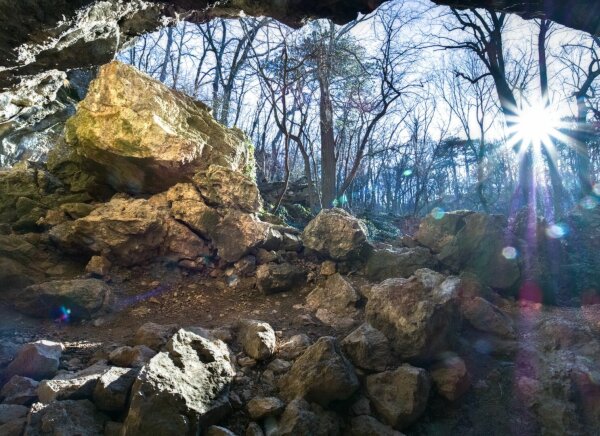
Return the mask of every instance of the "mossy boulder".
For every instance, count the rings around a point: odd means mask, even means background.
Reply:
[[[117,191],[135,194],[161,192],[179,182],[190,181],[194,174],[215,164],[254,176],[254,166],[251,144],[241,130],[226,128],[215,121],[206,105],[168,87],[128,65],[115,61],[101,67],[97,77],[91,84],[86,98],[79,104],[76,114],[67,121],[65,132],[66,141],[86,163],[95,175]]]

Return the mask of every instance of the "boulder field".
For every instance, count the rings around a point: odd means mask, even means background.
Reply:
[[[170,90],[132,68],[116,62],[104,66],[45,164],[23,164],[0,173],[0,307],[7,320],[0,330],[0,435],[303,435],[556,434],[593,435],[600,426],[599,305],[563,307],[542,305],[543,281],[539,282],[540,293],[525,293],[549,268],[543,255],[533,269],[519,257],[505,254],[530,250],[519,231],[519,221],[464,210],[424,218],[416,234],[383,243],[372,243],[364,223],[343,209],[322,210],[303,230],[283,225],[265,211],[255,180],[251,146],[241,132],[218,125],[205,106]],[[598,218],[591,210],[571,216],[573,232],[558,250],[569,260],[563,274],[592,285],[598,257],[594,250]],[[549,249],[542,235],[535,241],[537,250]],[[580,241],[586,252],[576,252],[568,242]]]

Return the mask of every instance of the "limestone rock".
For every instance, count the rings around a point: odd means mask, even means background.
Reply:
[[[32,407],[27,419],[27,425],[25,431],[25,435],[37,436],[41,436],[49,434],[58,435],[103,435],[104,425],[108,418],[97,410],[91,401],[85,399],[83,400],[73,400],[57,401],[47,404],[39,403],[35,403]]]
[[[7,422],[6,424],[0,425],[0,434],[5,435],[19,435],[23,434],[24,429],[26,422],[26,418],[20,418]]]
[[[93,392],[93,400],[97,408],[104,411],[112,412],[125,410],[131,389],[138,373],[137,369],[113,367],[108,370],[98,379]]]
[[[351,325],[357,312],[356,305],[360,299],[359,295],[348,281],[338,273],[328,277],[325,282],[316,287],[307,297],[306,301],[309,308],[317,311],[316,315],[320,320],[326,324],[336,326]]]
[[[78,106],[76,114],[67,121],[65,132],[67,141],[105,181],[117,191],[137,194],[162,192],[178,182],[190,181],[193,175],[199,170],[208,168],[212,164],[217,164],[233,170],[252,172],[253,164],[248,140],[241,131],[224,127],[216,122],[205,105],[171,89],[130,66],[115,61],[100,68],[97,77],[91,84],[86,97]]]
[[[31,405],[37,398],[37,394],[38,382],[30,378],[15,375],[4,385],[0,391],[0,398],[4,404]]]
[[[493,288],[502,289],[510,289],[518,283],[521,275],[518,261],[505,258],[502,253],[507,243],[506,219],[500,216],[490,215],[465,211],[446,213],[440,220],[430,214],[421,222],[417,236],[418,241],[436,253],[439,260],[445,265],[457,271],[470,272],[478,276],[482,283]]]
[[[305,352],[295,361],[289,372],[281,381],[280,387],[283,394],[286,398],[302,397],[322,405],[327,405],[330,401],[347,399],[355,392],[359,384],[354,369],[348,360],[343,356],[335,339],[331,337],[322,337],[314,344],[307,348]]]
[[[137,368],[141,367],[153,357],[157,352],[144,345],[137,345],[133,347],[127,346],[122,346],[117,348],[110,353],[108,358],[109,362],[119,367],[132,368]],[[151,343],[156,344],[156,342],[149,341]],[[144,340],[148,340],[147,336]]]
[[[159,351],[167,342],[172,335],[177,331],[177,325],[172,324],[166,325],[162,325],[150,322],[148,322],[139,327],[134,336],[134,343],[137,345],[143,345],[155,351]]]
[[[388,339],[378,330],[373,327],[368,323],[364,323],[359,327],[348,335],[341,343],[342,349],[355,366],[365,370],[374,371],[384,371],[390,363],[391,353],[391,348]]]
[[[433,366],[430,371],[431,377],[440,395],[451,401],[455,401],[461,397],[469,388],[469,377],[465,363],[460,357],[453,355],[445,356],[445,358]]]
[[[367,395],[378,414],[390,425],[397,429],[402,429],[415,422],[425,410],[428,400],[431,384],[428,374],[425,370],[408,365],[404,365],[393,371],[388,371],[368,376],[366,382]]]
[[[10,341],[4,340],[0,340],[0,368],[6,367],[16,356],[19,350],[19,345]]]
[[[304,400],[299,398],[291,401],[287,406],[279,422],[279,430],[278,434],[281,436],[324,436],[327,434],[321,426],[318,416],[310,410],[310,405]]]
[[[194,185],[190,183],[180,183],[167,190],[166,197],[170,205],[170,212],[175,219],[185,223],[192,229],[207,239],[214,231],[221,218],[218,212],[213,208],[205,204],[204,200]]]
[[[45,276],[44,271],[38,267],[39,251],[33,244],[29,242],[19,235],[0,235],[0,283],[2,283],[4,290],[10,290],[12,289],[21,290],[34,283],[42,280]]]
[[[389,339],[393,350],[404,359],[427,359],[444,350],[448,345],[449,336],[458,323],[458,314],[456,301],[460,280],[456,277],[445,277],[432,271],[424,269],[418,271],[409,279],[389,279],[372,288],[366,308],[367,321],[384,334]]]
[[[50,380],[44,380],[39,384],[37,392],[41,403],[49,403],[53,401],[70,399],[74,400],[87,398],[91,399],[98,379],[109,369],[104,362],[100,361],[92,366],[76,373],[61,374]]]
[[[335,260],[345,260],[359,257],[364,249],[367,247],[367,238],[368,232],[364,223],[351,215],[343,209],[324,209],[305,227],[302,238],[306,247],[322,255]]]
[[[259,191],[254,180],[240,172],[232,169],[217,165],[211,165],[207,170],[198,172],[193,178],[194,184],[207,204],[211,206],[226,209],[238,209],[244,212],[250,213],[257,212],[262,206],[262,202]]]
[[[463,298],[460,303],[461,312],[466,320],[474,327],[481,331],[494,334],[506,338],[515,338],[515,332],[512,320],[497,307],[488,301],[480,297],[475,297],[467,299]]]
[[[370,255],[366,265],[366,274],[371,280],[378,281],[382,281],[389,278],[406,278],[412,275],[417,270],[423,268],[436,269],[438,262],[428,249],[423,247],[416,247],[414,248],[386,249],[376,249]]]
[[[35,380],[40,380],[54,376],[58,370],[61,355],[64,350],[64,346],[60,343],[44,340],[40,340],[35,342],[23,345],[19,350],[15,358],[7,367],[3,372],[3,376],[7,379],[15,375],[18,375],[31,378]]]
[[[279,399],[275,397],[262,397],[258,398],[254,398],[248,402],[247,407],[250,418],[257,421],[264,418],[268,416],[277,416],[281,414],[285,408],[285,404]]]
[[[227,262],[234,263],[249,253],[252,249],[257,248],[266,241],[269,233],[270,225],[259,220],[256,216],[233,209],[229,210],[210,235],[214,245],[217,249],[219,257]]]
[[[238,338],[246,354],[257,361],[268,359],[274,354],[276,345],[276,338],[275,333],[271,326],[267,323],[254,320],[242,320],[239,325],[239,331]]]
[[[132,388],[130,408],[124,426],[123,436],[153,434],[196,434],[202,432],[211,424],[220,420],[229,409],[228,392],[234,373],[227,346],[219,340],[211,341],[181,328],[169,341],[165,352],[158,353],[143,367]]]
[[[307,275],[305,271],[301,268],[288,263],[278,264],[270,264],[259,265],[256,272],[257,284],[258,289],[267,294],[290,291],[299,288],[305,284]]]
[[[350,423],[350,436],[403,436],[403,434],[395,430],[391,427],[382,423],[372,416],[362,415],[363,416],[358,416],[352,419]]]
[[[106,309],[111,293],[110,287],[102,281],[97,279],[78,279],[74,280],[58,280],[29,286],[14,305],[20,312],[37,317],[57,319],[89,319],[103,309]]]
[[[326,276],[330,276],[336,273],[337,266],[336,263],[330,260],[326,260],[321,264],[320,273],[321,275]]]

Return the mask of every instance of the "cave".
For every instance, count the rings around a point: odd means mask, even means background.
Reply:
[[[600,3],[592,0],[308,0],[173,0],[0,0],[0,335],[0,435],[204,435],[215,436],[524,435],[596,435],[600,426],[600,113]]]

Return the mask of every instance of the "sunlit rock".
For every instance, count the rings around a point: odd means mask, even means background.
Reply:
[[[276,338],[274,330],[268,323],[254,320],[242,320],[239,324],[238,338],[245,352],[252,358],[259,361],[267,359],[273,355],[276,347]]]
[[[431,358],[448,347],[451,334],[458,325],[457,297],[460,280],[456,277],[447,277],[429,270],[418,270],[410,279],[389,279],[372,288],[366,307],[367,321],[383,333],[390,341],[392,347],[403,359],[426,359]]]
[[[249,213],[258,211],[262,206],[262,202],[259,191],[252,177],[252,162],[251,167],[244,173],[238,170],[218,165],[211,165],[206,171],[201,171],[194,176],[194,184],[198,189],[205,202],[213,207],[238,209]]]
[[[104,361],[101,361],[83,370],[73,373],[62,373],[50,380],[43,380],[39,385],[37,391],[40,403],[49,403],[53,401],[84,399],[86,398],[91,399],[98,380],[109,368]]]
[[[302,237],[305,246],[323,256],[331,258],[335,260],[346,260],[359,257],[363,254],[363,250],[367,249],[367,229],[363,222],[354,217],[344,210],[335,208],[337,209],[325,209],[305,227]]]
[[[215,121],[205,105],[169,88],[132,67],[115,61],[102,67],[91,85],[86,97],[79,105],[75,116],[67,121],[65,133],[67,141],[85,159],[92,171],[117,191],[133,193],[153,193],[160,192],[179,182],[190,181],[195,173],[214,164],[233,170],[253,174],[254,165],[249,142],[241,131],[224,127]]]
[[[60,343],[45,340],[41,340],[35,342],[23,345],[18,351],[14,359],[2,373],[3,378],[8,379],[14,375],[18,375],[31,378],[35,380],[39,380],[53,377],[58,370],[62,353],[64,350],[64,345]]]
[[[31,405],[37,398],[37,390],[39,383],[31,378],[15,375],[4,385],[0,391],[0,398],[4,404],[8,404]]]
[[[134,337],[134,343],[137,345],[146,346],[154,351],[158,351],[166,344],[169,339],[177,330],[177,326],[173,324],[166,325],[162,325],[150,322],[147,322],[138,328]]]
[[[307,297],[306,302],[308,307],[316,312],[316,317],[326,324],[336,326],[347,326],[352,324],[358,312],[356,307],[360,297],[349,281],[344,278],[339,273],[330,276],[322,283],[317,286]]]

